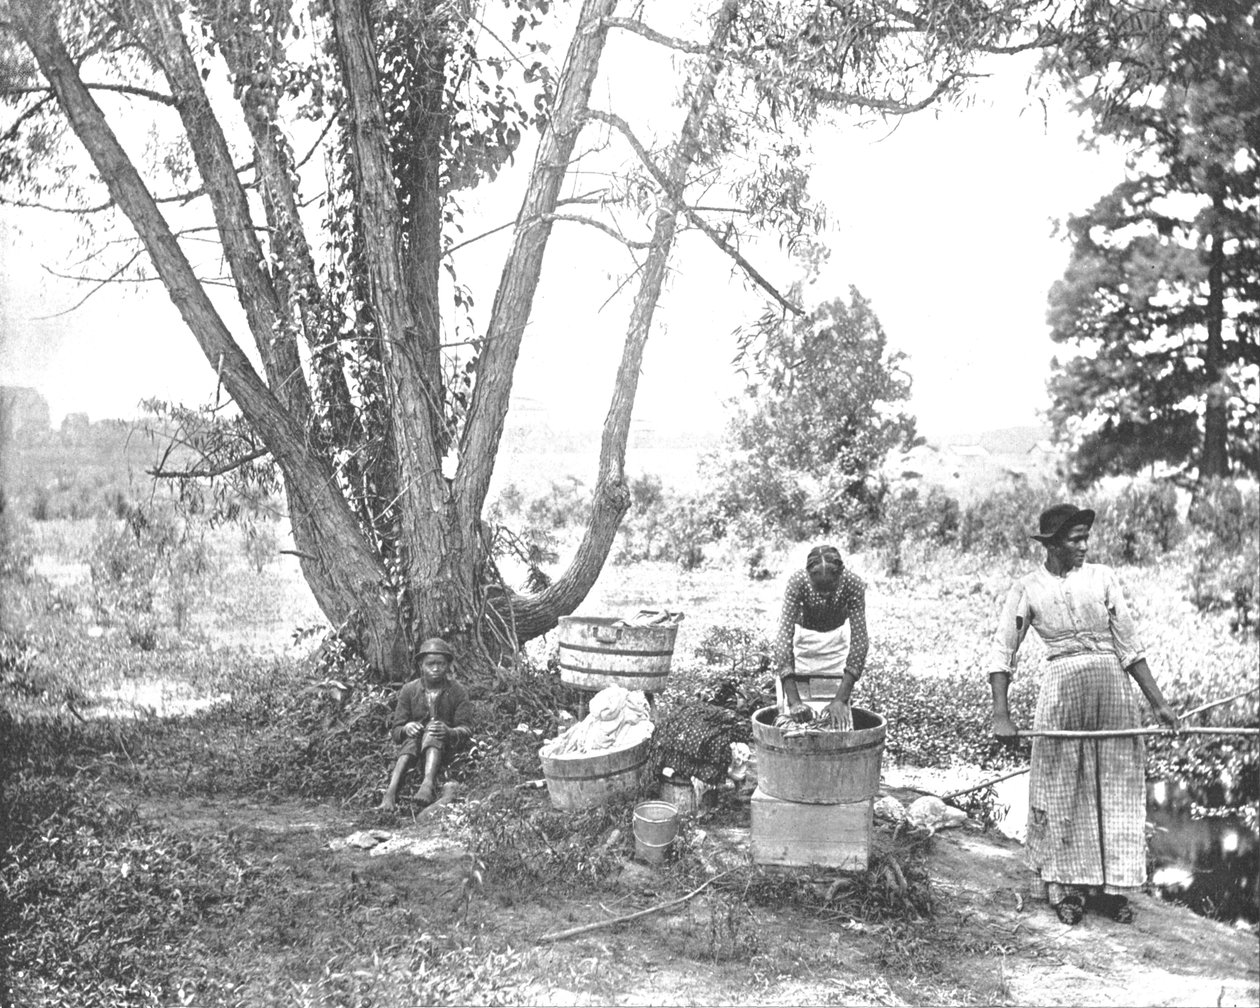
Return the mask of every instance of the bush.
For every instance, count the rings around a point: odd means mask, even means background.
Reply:
[[[279,541],[274,522],[246,520],[242,531],[242,550],[246,558],[255,571],[261,574],[267,565],[278,555]]]
[[[702,495],[672,495],[664,491],[661,480],[653,475],[643,475],[631,481],[631,509],[618,530],[620,544],[615,560],[620,563],[643,561],[659,561],[676,562],[687,571],[698,567],[705,559],[704,546],[714,541],[715,533],[711,503]]]
[[[1222,551],[1239,551],[1247,547],[1253,547],[1260,528],[1260,494],[1254,484],[1243,490],[1236,482],[1227,480],[1208,481],[1196,490],[1187,518],[1191,527]]]
[[[572,476],[561,482],[552,482],[549,491],[544,495],[530,502],[526,510],[526,518],[531,524],[550,529],[581,527],[589,522],[591,510],[590,497],[581,481]]]
[[[1190,509],[1189,564],[1187,586],[1190,601],[1202,612],[1234,608],[1232,621],[1235,630],[1245,632],[1256,625],[1254,611],[1260,595],[1260,500],[1254,485],[1244,493],[1235,483],[1220,481],[1200,488]]]
[[[957,542],[961,520],[961,509],[958,501],[936,486],[929,486],[925,493],[915,486],[885,487],[879,499],[879,520],[863,531],[861,538],[865,543],[885,552],[885,571],[890,576],[898,576],[904,572],[903,550],[907,542],[935,546],[951,545]]]
[[[1132,481],[1113,497],[1102,497],[1091,502],[1097,514],[1090,541],[1091,554],[1099,562],[1128,565],[1149,563],[1173,549],[1182,540],[1183,530],[1179,517],[1176,491],[1170,483],[1151,481]]]
[[[1033,557],[1037,543],[1029,537],[1037,527],[1038,514],[1055,499],[1045,488],[1021,481],[992,492],[968,505],[962,511],[957,532],[959,548],[964,552],[1011,557]]]
[[[131,642],[145,651],[154,648],[162,616],[156,603],[161,597],[173,627],[181,633],[186,630],[190,613],[204,590],[203,581],[210,560],[204,537],[190,522],[181,522],[166,510],[131,508],[123,524],[101,519],[91,545],[89,567],[98,611],[103,618],[123,625]]]

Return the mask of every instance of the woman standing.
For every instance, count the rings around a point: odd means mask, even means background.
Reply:
[[[1163,723],[1176,727],[1177,721],[1150,672],[1116,573],[1106,566],[1084,563],[1095,512],[1060,503],[1041,512],[1037,539],[1046,549],[1045,565],[1017,579],[1008,593],[996,630],[989,668],[993,699],[993,733],[1007,744],[1018,735],[1008,712],[1008,690],[1019,646],[1031,625],[1048,647],[1047,665],[1036,709],[1034,730],[1102,731],[1140,727],[1139,710],[1132,679]],[[1097,739],[1034,738],[1032,748],[1027,854],[1034,877],[1034,897],[1046,897],[1063,923],[1076,924],[1088,906],[1124,924],[1134,919],[1127,896],[1145,883],[1145,748],[1140,736]]]
[[[781,683],[786,712],[797,722],[811,721],[814,712],[801,698],[830,701],[828,712],[836,726],[847,730],[852,728],[849,700],[854,686],[864,669],[868,647],[865,613],[865,584],[845,566],[838,550],[832,545],[819,545],[809,551],[804,571],[796,571],[788,578],[778,629],[773,645],[774,666]]]

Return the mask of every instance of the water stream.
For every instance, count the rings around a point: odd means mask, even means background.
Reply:
[[[1153,781],[1148,784],[1149,856],[1152,882],[1164,898],[1188,906],[1197,913],[1231,923],[1240,922],[1253,925],[1260,921],[1260,837],[1247,827],[1240,816],[1192,819],[1193,790],[1183,782]],[[997,802],[1009,809],[996,828],[1006,835],[1023,842],[1028,811],[1028,776],[1021,775],[994,785]]]

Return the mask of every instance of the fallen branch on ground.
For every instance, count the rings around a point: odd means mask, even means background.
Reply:
[[[713,883],[724,877],[733,873],[736,869],[732,869],[711,878],[689,893],[676,899],[634,913],[541,936],[537,941],[543,943],[561,940],[592,931],[623,923],[658,912],[687,902]]]

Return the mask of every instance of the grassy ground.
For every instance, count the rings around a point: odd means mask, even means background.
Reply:
[[[1023,909],[1015,850],[1007,841],[977,832],[912,842],[885,834],[873,871],[833,892],[834,879],[781,878],[747,863],[747,807],[728,801],[687,825],[678,860],[657,873],[630,864],[629,806],[572,816],[550,811],[543,793],[517,787],[538,775],[536,733],[553,729],[556,708],[576,699],[543,674],[504,679],[483,696],[484,742],[458,772],[468,800],[383,821],[371,812],[389,764],[387,692],[362,688],[348,703],[321,687],[312,637],[294,643],[293,631],[317,618],[288,556],[254,570],[233,533],[218,531],[184,631],[168,625],[142,650],[100,611],[84,560],[94,524],[46,521],[27,528],[22,544],[33,560],[5,570],[2,649],[4,926],[11,959],[2,1002],[38,1004],[794,1003],[1127,1003],[1255,1001],[1254,938],[1149,901],[1140,931],[1094,930],[1063,936],[1048,916]],[[954,556],[909,556],[906,575],[889,579],[874,555],[852,558],[870,584],[871,662],[857,699],[890,716],[889,759],[972,772],[979,762],[1000,765],[986,742],[987,684],[979,658],[1010,569]],[[583,612],[625,615],[650,604],[686,612],[663,705],[743,663],[775,618],[782,580],[802,557],[771,555],[772,579],[750,582],[735,562],[685,572],[656,563],[606,569]],[[1183,604],[1179,568],[1124,570],[1160,678],[1174,704],[1191,704],[1253,679],[1257,646]],[[725,881],[671,911],[560,943],[538,943],[547,932],[658,905],[726,870]],[[329,847],[356,830],[384,827],[430,844],[423,857]],[[1015,692],[1025,717],[1035,693],[1036,648]],[[531,647],[544,660],[552,640]]]

